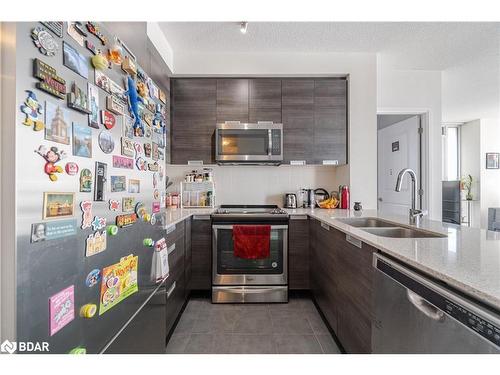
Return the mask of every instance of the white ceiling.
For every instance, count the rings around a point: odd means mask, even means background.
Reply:
[[[160,26],[172,48],[174,54],[235,53],[288,53],[292,52],[313,53],[338,52],[363,52],[380,53],[396,67],[403,69],[443,70],[479,55],[490,54],[498,55],[499,45],[500,23],[398,23],[348,22],[343,23],[309,22],[249,22],[247,35],[239,32],[239,22],[161,22]]]

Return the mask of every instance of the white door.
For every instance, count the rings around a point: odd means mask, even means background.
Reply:
[[[409,176],[405,175],[401,191],[396,193],[395,189],[398,173],[405,168],[412,168],[416,173],[420,184],[420,177],[419,165],[420,155],[420,135],[418,131],[420,125],[419,116],[415,116],[378,130],[378,209],[387,213],[408,215],[408,211],[411,206],[411,180]],[[419,206],[419,201],[417,196],[417,209]]]

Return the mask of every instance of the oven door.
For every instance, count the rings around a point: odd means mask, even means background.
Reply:
[[[288,255],[288,225],[271,225],[270,252],[270,256],[265,259],[244,259],[235,256],[233,248],[233,225],[213,225],[213,276],[212,280],[214,285],[286,285],[288,267],[287,263]]]

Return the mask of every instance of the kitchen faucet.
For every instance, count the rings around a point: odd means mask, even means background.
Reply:
[[[411,207],[409,211],[409,223],[418,226],[419,220],[422,216],[426,215],[426,212],[416,209],[417,189],[417,177],[415,171],[409,168],[405,168],[399,172],[397,179],[395,191],[397,192],[401,191],[403,179],[405,174],[407,173],[410,175],[412,184],[411,199]]]

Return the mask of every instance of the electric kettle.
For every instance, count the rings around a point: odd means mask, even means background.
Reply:
[[[292,193],[286,193],[285,196],[285,208],[297,208],[297,198],[296,194]]]

